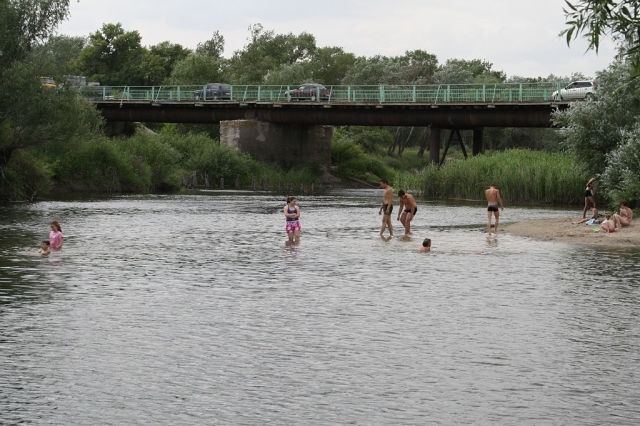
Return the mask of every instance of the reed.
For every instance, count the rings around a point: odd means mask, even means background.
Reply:
[[[566,154],[516,149],[490,154],[481,155],[464,160],[457,160],[445,163],[442,167],[429,165],[418,171],[397,173],[393,183],[395,187],[409,189],[426,198],[445,199],[464,199],[475,200],[483,198],[483,192],[491,183],[499,188],[504,198],[511,203],[564,205],[582,203],[582,188],[585,182],[585,176],[575,164],[570,156]]]

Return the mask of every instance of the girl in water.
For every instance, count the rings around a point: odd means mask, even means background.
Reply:
[[[50,224],[51,228],[51,231],[49,235],[50,248],[53,250],[59,250],[62,248],[63,238],[64,237],[62,233],[60,224],[56,221],[52,221]]]
[[[300,239],[301,224],[299,220],[300,214],[300,207],[296,205],[297,201],[295,197],[291,196],[287,198],[287,203],[284,207],[283,210],[286,220],[286,231],[288,238],[288,243],[299,243]]]

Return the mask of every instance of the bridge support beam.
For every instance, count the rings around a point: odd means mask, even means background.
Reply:
[[[439,158],[441,134],[441,130],[439,127],[431,126],[431,130],[429,139],[429,144],[430,162],[434,164],[438,164],[440,160]]]
[[[472,155],[475,156],[483,152],[484,151],[483,142],[483,128],[474,128],[473,131],[473,140]]]
[[[231,120],[220,122],[220,144],[230,147],[239,152],[248,154],[258,160],[274,163],[286,168],[301,164],[316,164],[322,166],[329,166],[331,159],[331,143],[334,130],[334,126],[321,125],[285,124],[253,120]]]

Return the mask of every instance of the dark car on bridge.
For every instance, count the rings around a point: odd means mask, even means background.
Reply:
[[[300,86],[296,89],[292,89],[285,92],[285,96],[290,100],[308,100],[312,101],[321,100],[328,100],[331,95],[331,90],[325,87],[324,85],[315,83],[305,83]]]
[[[194,98],[197,100],[231,100],[231,85],[223,83],[208,83],[201,89],[194,91]]]

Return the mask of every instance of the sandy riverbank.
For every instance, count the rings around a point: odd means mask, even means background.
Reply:
[[[630,226],[618,229],[613,233],[595,232],[594,228],[600,228],[596,226],[587,226],[583,223],[581,224],[574,224],[580,218],[550,218],[552,219],[534,220],[526,221],[518,223],[501,225],[499,231],[510,234],[524,236],[536,239],[548,241],[557,241],[577,244],[624,247],[633,247],[640,246],[640,224],[633,222]]]

